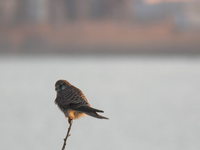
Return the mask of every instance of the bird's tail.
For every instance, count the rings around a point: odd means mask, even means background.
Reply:
[[[103,116],[98,114],[99,113],[93,112],[90,112],[86,113],[87,115],[100,119],[110,119],[108,118]]]
[[[108,118],[98,114],[97,112],[101,113],[105,112],[104,111],[93,108],[89,106],[81,106],[77,108],[76,109],[76,110],[84,113],[90,116],[100,119],[108,119]]]

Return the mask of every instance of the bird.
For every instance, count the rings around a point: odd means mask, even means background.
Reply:
[[[55,89],[57,93],[56,100],[55,98],[55,103],[60,109],[68,119],[69,124],[72,120],[78,119],[83,116],[87,115],[100,119],[108,119],[108,118],[98,114],[98,113],[102,113],[105,111],[97,109],[96,109],[92,107],[91,106],[88,101],[86,97],[80,89],[72,85],[72,84],[65,80],[58,80],[55,84]]]

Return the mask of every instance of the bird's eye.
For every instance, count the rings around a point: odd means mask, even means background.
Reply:
[[[62,91],[63,90],[65,89],[65,85],[62,85],[60,86]]]

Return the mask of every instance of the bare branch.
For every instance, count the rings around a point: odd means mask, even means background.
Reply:
[[[64,138],[64,142],[62,148],[62,150],[64,150],[66,145],[66,142],[69,136],[70,136],[70,132],[72,124],[72,120],[70,119],[68,119],[69,125],[69,126],[66,137]]]

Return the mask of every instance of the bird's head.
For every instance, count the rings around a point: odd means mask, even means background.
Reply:
[[[58,80],[55,85],[55,90],[58,92],[63,90],[69,87],[70,86],[72,85],[67,81],[65,80]]]

